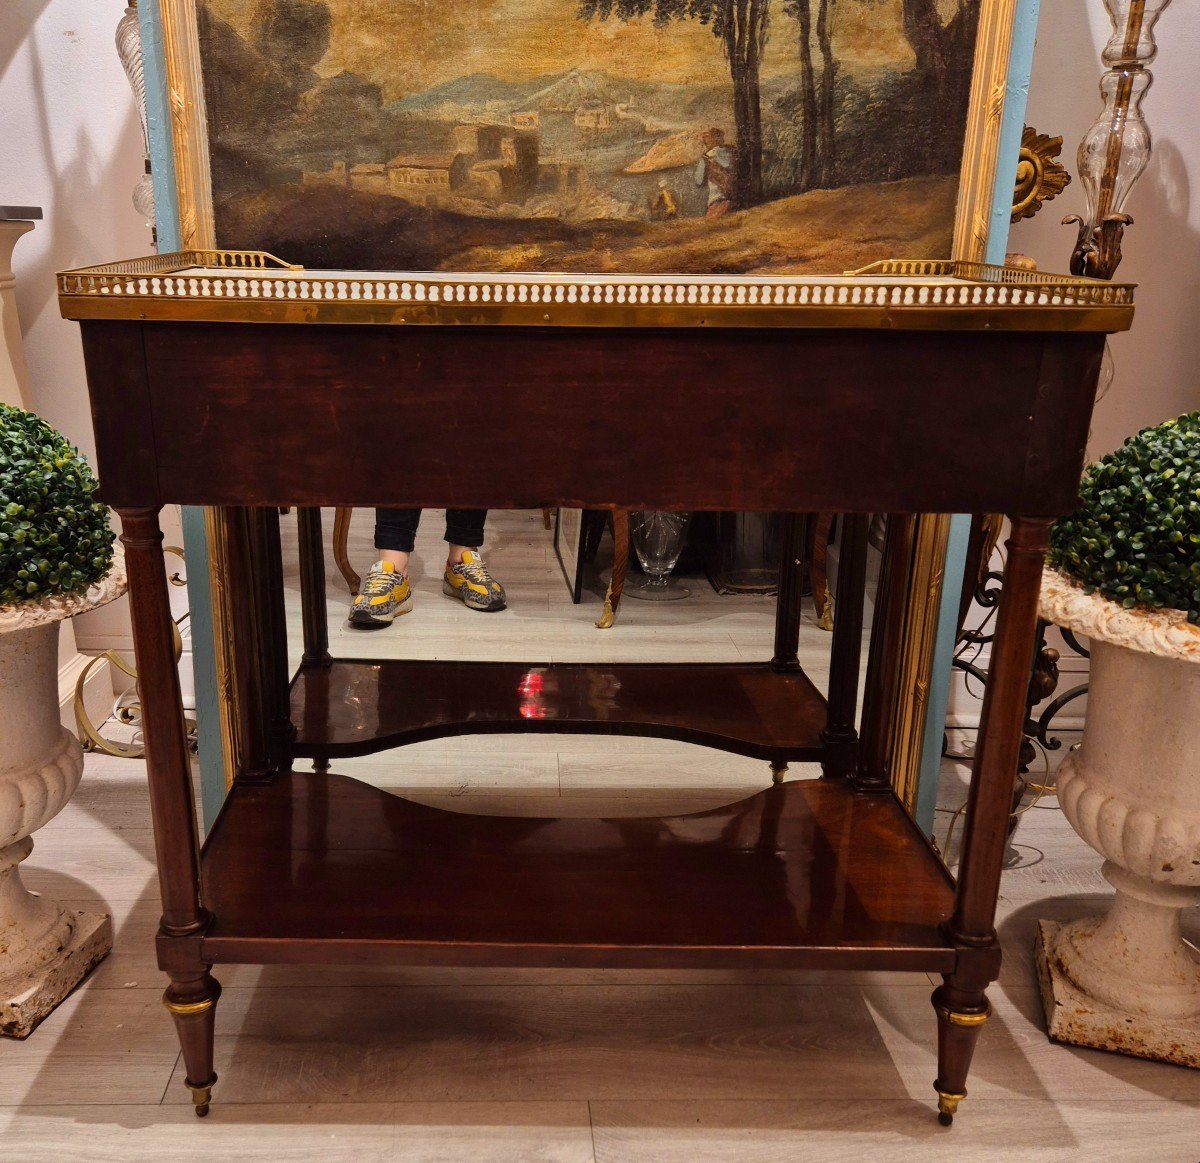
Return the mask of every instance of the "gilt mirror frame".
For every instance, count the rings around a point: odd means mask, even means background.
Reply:
[[[1037,0],[980,0],[980,12],[951,249],[949,258],[977,262],[1002,257],[1013,183],[1000,170],[1015,172]],[[150,98],[152,143],[157,138],[159,154],[173,172],[170,183],[156,178],[161,226],[165,213],[172,214],[174,249],[216,248],[213,193],[196,0],[142,0],[141,14],[148,75],[156,77],[162,101],[156,121],[154,94]],[[926,738],[935,649],[941,624],[944,638],[947,607],[942,600],[952,515],[903,517],[911,565],[902,628],[902,677],[891,722],[890,754],[893,786],[910,811],[915,807]],[[211,646],[215,667],[222,762],[227,787],[231,783],[239,752],[236,666],[227,632],[232,600],[226,586],[225,529],[218,510],[205,510],[203,523],[212,605]],[[173,205],[165,205],[160,192],[169,188]]]

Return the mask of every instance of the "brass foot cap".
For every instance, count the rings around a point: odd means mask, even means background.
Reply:
[[[212,1090],[217,1080],[215,1074],[206,1084],[198,1085],[188,1082],[184,1083],[192,1093],[195,1116],[201,1118],[206,1117],[210,1111]]]
[[[943,1126],[951,1126],[960,1103],[966,1097],[966,1093],[949,1093],[938,1090],[938,1121]]]

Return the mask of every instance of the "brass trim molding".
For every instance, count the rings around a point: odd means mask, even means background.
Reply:
[[[910,813],[916,810],[933,657],[940,614],[946,554],[952,517],[940,514],[924,514],[916,516],[913,553],[910,566],[908,596],[901,639],[900,681],[897,685],[889,763],[893,789]]]
[[[952,258],[980,262],[986,254],[994,189],[998,170],[998,153],[1004,113],[1013,32],[1018,0],[983,0],[980,13],[966,135],[961,167]]]
[[[957,1112],[959,1105],[967,1096],[965,1092],[959,1093],[954,1093],[937,1090],[939,1115],[951,1120]]]
[[[215,234],[207,122],[199,46],[195,0],[159,0],[166,79],[171,118],[170,130],[175,166],[181,245],[185,248],[215,246]]]
[[[986,1023],[992,1015],[992,1009],[990,1001],[985,1010],[978,1013],[967,1013],[955,1011],[943,1006],[936,1007],[939,1015],[950,1024],[965,1028],[975,1028],[980,1027]]]
[[[835,276],[682,276],[554,274],[447,274],[306,271],[262,252],[201,250],[151,256],[59,273],[60,308],[66,318],[296,323],[488,326],[830,328],[1084,330],[1123,330],[1131,324],[1134,286],[966,261],[896,259]]]
[[[224,565],[227,553],[228,529],[224,510],[209,507],[204,509],[205,530],[209,561],[211,606],[222,759],[226,790],[232,788],[237,769],[237,759],[243,752],[237,709],[238,701],[236,682],[236,646],[229,616],[235,597],[229,593]]]
[[[206,1012],[214,1007],[217,999],[209,998],[197,1002],[187,1003],[173,1002],[164,996],[163,1005],[174,1017],[184,1017],[195,1016]]]

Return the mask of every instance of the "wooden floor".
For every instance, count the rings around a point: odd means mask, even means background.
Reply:
[[[1035,921],[1098,911],[1107,895],[1096,855],[1073,835],[1050,797],[1025,815],[1003,887],[1001,930],[1008,952],[960,1116],[951,1130],[939,1128],[933,1115],[934,1029],[929,980],[920,975],[693,972],[224,968],[219,1012],[215,1103],[209,1120],[194,1119],[151,945],[159,909],[141,764],[93,756],[73,803],[39,837],[25,877],[30,887],[80,907],[113,912],[117,949],[26,1043],[0,1042],[0,1139],[6,1160],[295,1160],[592,1161],[762,1161],[1068,1160],[1194,1163],[1200,1156],[1200,1076],[1183,1069],[1050,1045],[1043,1032],[1030,954]],[[658,812],[727,803],[765,786],[765,764],[663,741],[516,736],[445,740],[351,763],[363,779],[460,810],[554,815]],[[585,633],[599,599],[557,623],[556,573],[533,515],[500,516],[492,563],[514,598],[510,614],[482,620],[442,598],[437,588],[437,523],[430,514],[420,545],[428,563],[415,612],[390,632],[365,636],[373,650],[466,651],[480,657],[520,657],[528,633],[566,659],[594,651],[642,661],[678,654],[731,661],[760,656],[770,643],[769,602],[705,597],[669,608],[628,606],[618,631],[596,644]],[[943,768],[942,837],[963,792],[962,764]],[[815,653],[829,641],[809,623],[804,648]]]

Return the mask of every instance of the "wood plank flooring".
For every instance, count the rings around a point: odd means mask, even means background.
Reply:
[[[158,912],[142,764],[91,755],[80,791],[60,817],[39,834],[25,874],[29,887],[80,907],[113,912],[117,948],[84,985],[25,1043],[0,1042],[0,1145],[13,1163],[125,1160],[499,1161],[542,1160],[558,1163],[765,1163],[939,1160],[1194,1162],[1200,1157],[1200,1077],[1184,1069],[1051,1045],[1045,1038],[1029,953],[1036,921],[1099,911],[1108,895],[1096,855],[1074,836],[1050,796],[1025,815],[1004,884],[1000,923],[1008,954],[959,1118],[948,1131],[932,1115],[935,1034],[928,979],[918,975],[627,971],[395,970],[376,967],[223,967],[217,1043],[218,1086],[210,1119],[193,1117],[151,943]],[[424,561],[416,611],[389,632],[354,637],[355,651],[471,652],[472,656],[663,659],[678,653],[730,661],[763,656],[772,642],[770,602],[705,595],[669,608],[628,604],[615,633],[590,629],[600,599],[572,608],[537,514],[497,514],[488,558],[514,598],[511,612],[480,624],[437,592],[439,515],[428,514],[419,545]],[[662,740],[515,737],[445,740],[353,762],[359,778],[459,810],[595,814],[688,810],[735,800],[765,785],[766,765]],[[964,793],[963,764],[944,764],[939,839]],[[806,619],[803,650],[815,661],[829,641]],[[357,515],[355,562],[368,561],[369,514]],[[340,606],[330,615],[335,633],[345,635]],[[344,602],[331,580],[331,605]]]

